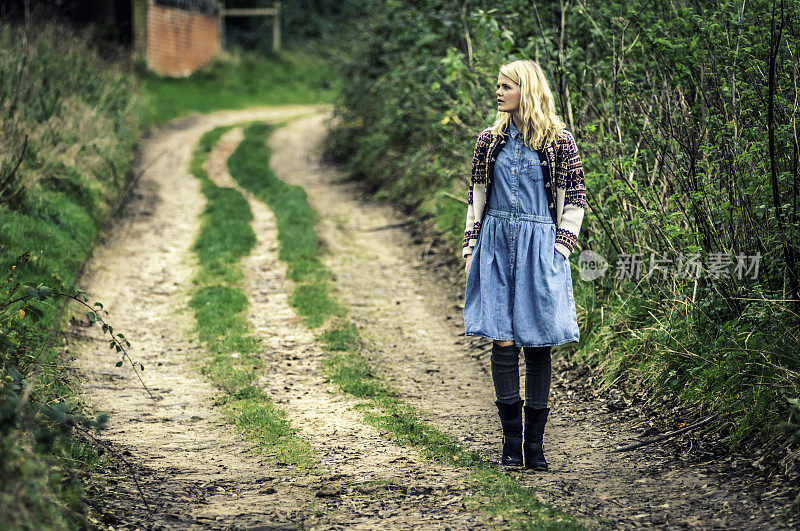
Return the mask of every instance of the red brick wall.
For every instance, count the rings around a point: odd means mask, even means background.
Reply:
[[[178,77],[189,75],[198,69],[209,64],[219,51],[219,33],[217,17],[161,6],[151,2],[149,6],[147,20],[147,49],[146,54],[148,66],[155,72],[161,75]]]

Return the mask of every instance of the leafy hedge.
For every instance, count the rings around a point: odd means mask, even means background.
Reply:
[[[574,3],[562,14],[561,2],[450,2],[427,0],[413,3],[386,0],[372,4],[373,13],[355,36],[342,72],[344,86],[336,108],[338,125],[329,138],[329,149],[379,198],[390,198],[422,213],[431,213],[460,256],[469,168],[475,138],[494,118],[494,88],[498,65],[522,57],[542,63],[557,98],[557,109],[577,138],[586,172],[589,204],[574,259],[589,248],[603,256],[610,268],[599,280],[574,282],[582,338],[574,356],[596,365],[625,392],[639,389],[657,403],[670,396],[699,416],[719,413],[717,420],[703,428],[703,436],[717,435],[734,448],[758,447],[787,473],[797,474],[797,453],[800,386],[798,274],[798,180],[797,105],[798,2],[755,2],[742,11],[740,2],[681,1]],[[671,260],[668,271],[644,279],[652,258]],[[679,260],[697,258],[700,274],[677,275]],[[624,266],[638,258],[643,259],[641,274]],[[740,254],[744,255],[745,274],[740,276],[734,268]],[[758,271],[746,271],[760,252]]]
[[[89,471],[100,463],[96,449],[73,437],[75,426],[84,430],[103,425],[84,418],[69,374],[61,360],[57,340],[51,341],[50,331],[57,323],[61,301],[48,296],[54,291],[69,293],[76,275],[112,205],[117,201],[131,169],[131,161],[138,134],[138,111],[135,78],[120,65],[101,59],[86,37],[64,27],[52,25],[16,26],[0,24],[0,165],[0,401],[0,496],[5,526],[15,529],[84,527],[83,486],[78,469]]]

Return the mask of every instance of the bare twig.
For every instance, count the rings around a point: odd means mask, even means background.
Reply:
[[[453,256],[451,256],[447,258],[436,262],[430,265],[431,268],[437,268],[445,265],[452,264],[456,262],[456,258]]]
[[[652,444],[656,443],[669,438],[679,435],[707,424],[719,416],[719,413],[715,413],[698,422],[677,430],[663,434],[655,438],[630,445],[613,449],[612,452],[619,452],[628,451]]]
[[[137,476],[133,467],[124,457],[106,442],[93,435],[89,429],[83,426],[72,417],[67,419],[66,423],[77,431],[81,433],[97,445],[101,447],[111,456],[122,462],[129,470],[132,478],[140,496],[148,512],[151,516],[155,513],[150,506],[138,480]],[[39,408],[44,408],[50,410],[50,406],[43,402],[32,398],[31,402],[38,404]]]
[[[396,228],[400,228],[412,225],[418,222],[432,217],[432,214],[424,214],[417,217],[403,221],[395,223],[380,226],[368,229],[364,229],[364,231],[370,231],[368,232],[386,230]]]
[[[464,33],[465,42],[467,50],[467,66],[471,71],[473,68],[473,49],[472,42],[466,17],[467,11],[468,11],[469,1],[465,1],[460,7],[460,16]]]
[[[154,511],[150,506],[138,480],[138,478],[132,466],[128,461],[112,448],[104,441],[96,437],[87,429],[76,423],[72,423],[73,427],[89,438],[96,444],[102,447],[107,452],[115,458],[122,462],[129,469],[131,477],[144,504],[151,516],[154,515]]]
[[[11,180],[18,170],[21,165],[26,151],[28,138],[26,133],[23,141],[23,145],[17,162],[15,166],[8,176],[4,178],[2,182],[0,182],[0,186],[5,186],[7,182]]]
[[[384,225],[369,229],[365,229],[365,231],[377,231],[386,230],[405,227],[414,223],[416,220],[407,220],[405,221],[389,224]]]
[[[141,376],[140,371],[136,369],[136,364],[127,352],[121,342],[114,336],[113,329],[101,317],[97,309],[89,305],[84,301],[74,295],[57,292],[51,292],[52,294],[72,299],[90,310],[96,320],[102,323],[104,332],[108,330],[110,337],[118,351],[122,353],[124,359],[128,361],[141,384],[155,404],[158,404],[157,400],[150,389],[146,385]],[[144,366],[140,363],[142,367]]]
[[[468,204],[467,200],[466,200],[451,193],[447,191],[440,191],[441,194],[461,202],[465,204]]]
[[[420,257],[422,259],[426,258],[429,255],[433,245],[436,240],[436,238],[432,238],[429,242],[425,250]]]

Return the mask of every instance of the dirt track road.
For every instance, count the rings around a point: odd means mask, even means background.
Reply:
[[[111,229],[90,263],[81,285],[112,312],[108,319],[131,340],[133,357],[145,364],[144,380],[157,397],[154,404],[127,367],[118,368],[99,331],[74,322],[69,349],[82,376],[87,401],[113,415],[104,439],[126,455],[154,509],[154,528],[412,528],[473,529],[505,524],[481,513],[468,512],[462,504],[468,490],[462,471],[434,463],[414,450],[384,440],[378,431],[362,422],[353,400],[325,382],[320,365],[324,353],[287,303],[290,287],[278,258],[275,219],[265,205],[249,196],[258,244],[243,262],[252,328],[263,340],[264,367],[259,382],[317,452],[320,465],[315,471],[283,466],[258,454],[227,422],[212,400],[221,395],[199,371],[205,352],[192,336],[193,319],[187,308],[196,264],[191,248],[199,229],[199,216],[205,202],[196,179],[188,173],[188,162],[201,134],[215,126],[253,120],[276,122],[298,117],[271,135],[272,167],[280,179],[303,186],[323,219],[318,229],[328,251],[322,257],[335,276],[335,295],[348,309],[368,342],[367,355],[387,380],[433,424],[491,460],[498,459],[499,432],[486,356],[475,356],[463,331],[458,288],[424,266],[428,242],[416,242],[400,228],[384,228],[401,220],[392,208],[361,201],[355,185],[341,183],[339,170],[319,162],[327,109],[320,107],[288,106],[217,113],[182,120],[158,130],[142,141],[140,167],[143,172],[126,215]],[[523,482],[537,489],[539,497],[585,519],[590,528],[604,520],[614,528],[780,528],[769,501],[759,502],[743,476],[724,475],[707,466],[688,466],[660,446],[620,455],[607,452],[638,437],[623,413],[610,412],[602,398],[590,399],[572,392],[567,364],[556,356],[545,448],[552,468],[548,473],[518,474]],[[117,493],[106,510],[108,527],[131,528],[144,525],[148,514],[128,476],[109,479],[108,490]],[[223,163],[242,135],[236,128],[224,136],[206,166],[219,185],[235,186]],[[404,486],[404,496],[395,495],[394,486]]]

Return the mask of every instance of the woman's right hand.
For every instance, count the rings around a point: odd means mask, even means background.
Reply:
[[[472,254],[468,254],[466,258],[465,269],[465,276],[467,276],[469,271],[470,263],[471,265]]]

